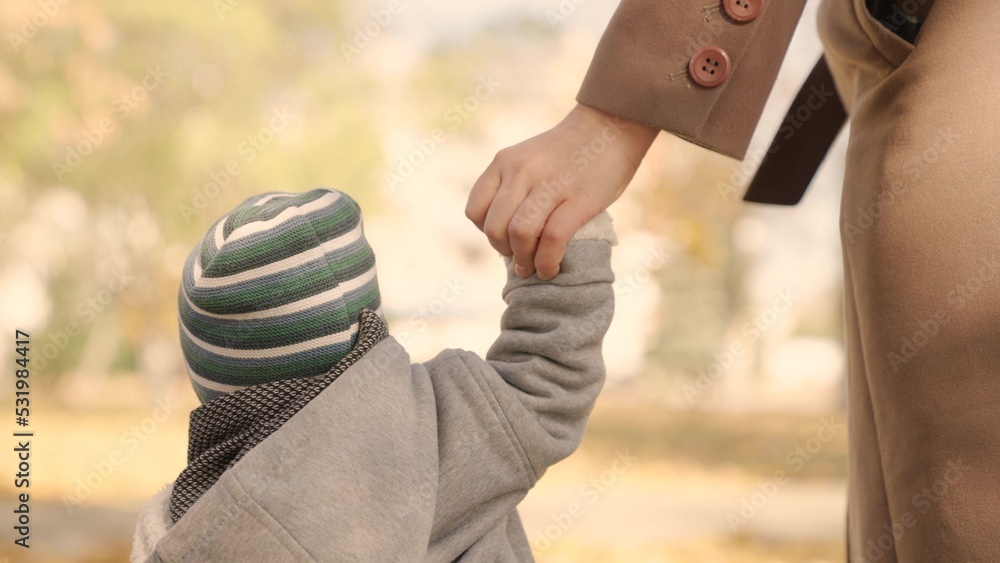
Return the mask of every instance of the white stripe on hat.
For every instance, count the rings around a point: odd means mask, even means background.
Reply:
[[[186,356],[184,360],[190,378],[199,386],[218,392],[227,393],[242,389],[249,385],[235,385],[216,382],[208,379],[198,374],[188,362]]]
[[[202,309],[192,302],[186,291],[181,291],[188,305],[198,314],[210,317],[231,320],[245,320],[269,318],[299,312],[342,297],[346,293],[359,288],[376,278],[376,270],[374,266],[367,271],[352,279],[343,281],[335,287],[328,290],[294,302],[268,309],[244,313],[224,314],[213,313]]]
[[[286,192],[277,192],[279,193],[274,193],[263,196],[258,201],[253,204],[253,206],[260,206],[276,198],[281,197],[293,197],[298,194],[294,194]]]
[[[253,280],[259,278],[282,271],[290,270],[308,262],[321,258],[324,254],[344,248],[362,238],[363,238],[363,227],[360,221],[358,225],[349,232],[293,256],[255,268],[227,276],[217,277],[202,277],[203,271],[199,261],[195,262],[193,270],[194,286],[200,288],[217,288]]]
[[[216,227],[214,231],[214,242],[216,250],[216,254],[221,248],[224,243],[224,227],[225,223],[229,216],[227,215],[219,220]]]
[[[349,342],[352,335],[358,331],[359,325],[356,321],[346,330],[298,343],[273,348],[259,349],[243,349],[225,348],[205,342],[193,335],[184,323],[179,323],[185,334],[192,342],[196,346],[201,349],[224,357],[236,359],[262,359],[293,355],[327,346]]]
[[[271,219],[264,221],[256,221],[245,224],[231,231],[226,241],[235,241],[256,233],[272,229],[285,222],[295,217],[299,217],[332,205],[342,198],[341,194],[330,190],[328,193],[314,200],[300,206],[287,208]]]

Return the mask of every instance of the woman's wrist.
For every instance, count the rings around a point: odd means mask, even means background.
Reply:
[[[566,121],[581,127],[593,136],[600,136],[610,143],[617,141],[616,145],[633,163],[637,167],[659,133],[659,129],[642,123],[608,113],[593,107],[578,103],[566,117]]]

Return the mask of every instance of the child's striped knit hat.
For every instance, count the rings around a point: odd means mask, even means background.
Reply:
[[[180,339],[186,364],[198,397],[205,403],[223,394],[259,383],[324,374],[349,352],[357,339],[360,312],[364,307],[381,314],[374,253],[364,237],[361,212],[356,202],[342,192],[323,188],[301,194],[267,193],[252,197],[214,223],[187,259],[179,292]]]

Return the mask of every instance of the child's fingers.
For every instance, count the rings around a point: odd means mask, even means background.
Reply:
[[[568,243],[576,232],[590,219],[595,215],[571,200],[567,200],[558,205],[549,217],[539,237],[538,246],[535,255],[535,267],[539,278],[543,280],[553,279],[559,272],[562,259]]]

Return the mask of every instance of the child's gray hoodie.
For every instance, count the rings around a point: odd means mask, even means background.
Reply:
[[[533,561],[533,557],[515,507],[549,466],[568,456],[578,445],[606,372],[600,347],[614,310],[610,253],[616,237],[605,212],[586,225],[568,245],[560,274],[550,281],[516,278],[509,267],[503,297],[508,306],[501,320],[502,332],[484,359],[464,350],[447,350],[425,363],[412,365],[406,352],[392,336],[383,338],[315,398],[228,469],[174,524],[169,515],[170,486],[160,493],[144,508],[135,534],[132,561],[172,562],[231,561],[389,561]]]

